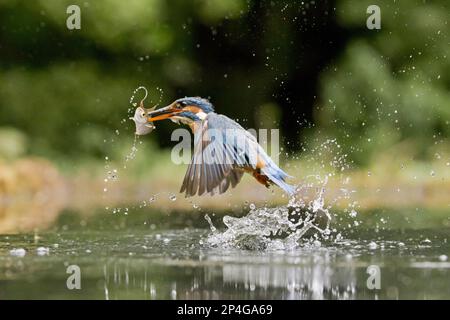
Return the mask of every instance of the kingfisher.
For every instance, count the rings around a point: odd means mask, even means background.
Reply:
[[[194,135],[194,142],[193,155],[183,180],[180,193],[184,192],[186,197],[207,194],[213,195],[225,193],[230,187],[234,188],[241,180],[244,173],[249,173],[260,183],[265,186],[276,185],[290,195],[294,195],[295,187],[285,182],[288,175],[276,165],[259,144],[254,136],[235,121],[224,115],[216,113],[213,105],[206,99],[199,97],[186,97],[177,100],[165,107],[155,110],[146,110],[142,114],[147,122],[146,126],[153,127],[153,122],[169,119],[179,124],[184,124],[190,127]]]

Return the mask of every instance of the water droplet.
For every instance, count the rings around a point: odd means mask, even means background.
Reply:
[[[370,242],[368,246],[369,248],[369,249],[373,250],[377,248],[378,246],[375,242],[371,241],[373,242]]]
[[[177,197],[173,194],[169,196],[169,199],[172,201],[176,201],[177,199]]]
[[[22,248],[17,248],[19,249],[14,249],[10,250],[10,255],[18,257],[22,257],[26,255],[26,250]]]
[[[249,207],[251,210],[255,210],[256,207],[255,204],[251,203],[249,206]]]
[[[112,171],[108,171],[107,174],[107,178],[104,180],[109,180],[116,181],[118,179],[117,170],[115,169]]]
[[[50,251],[50,249],[46,247],[38,247],[36,250],[37,255],[41,256],[48,255]]]
[[[214,232],[216,231],[216,229],[212,222],[212,221],[208,214],[205,214],[204,218],[205,218],[210,226],[211,231]]]

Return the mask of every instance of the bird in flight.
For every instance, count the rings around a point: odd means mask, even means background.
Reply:
[[[240,181],[245,172],[249,173],[260,183],[267,187],[273,184],[278,186],[290,195],[294,194],[295,188],[284,181],[289,176],[276,165],[259,144],[254,136],[235,121],[224,115],[215,113],[213,105],[207,100],[199,97],[186,97],[177,100],[166,107],[151,111],[141,108],[135,113],[142,112],[142,119],[146,124],[141,134],[147,134],[153,126],[153,122],[169,119],[175,122],[188,125],[194,134],[194,152],[183,181],[180,192],[185,192],[185,197],[207,194],[221,194],[227,191],[231,185],[233,189]]]

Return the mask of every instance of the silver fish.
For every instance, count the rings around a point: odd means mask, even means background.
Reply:
[[[134,116],[129,118],[135,122],[136,128],[135,134],[138,135],[146,135],[150,133],[155,127],[152,122],[150,122],[149,123],[147,113],[155,109],[154,108],[154,107],[150,109],[145,109],[145,108],[141,106],[137,108],[136,109]]]

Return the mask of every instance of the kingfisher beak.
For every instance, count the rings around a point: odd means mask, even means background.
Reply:
[[[151,111],[147,113],[148,119],[148,121],[152,122],[167,119],[173,116],[178,113],[182,112],[182,110],[175,108],[172,103],[171,105],[152,111]]]

